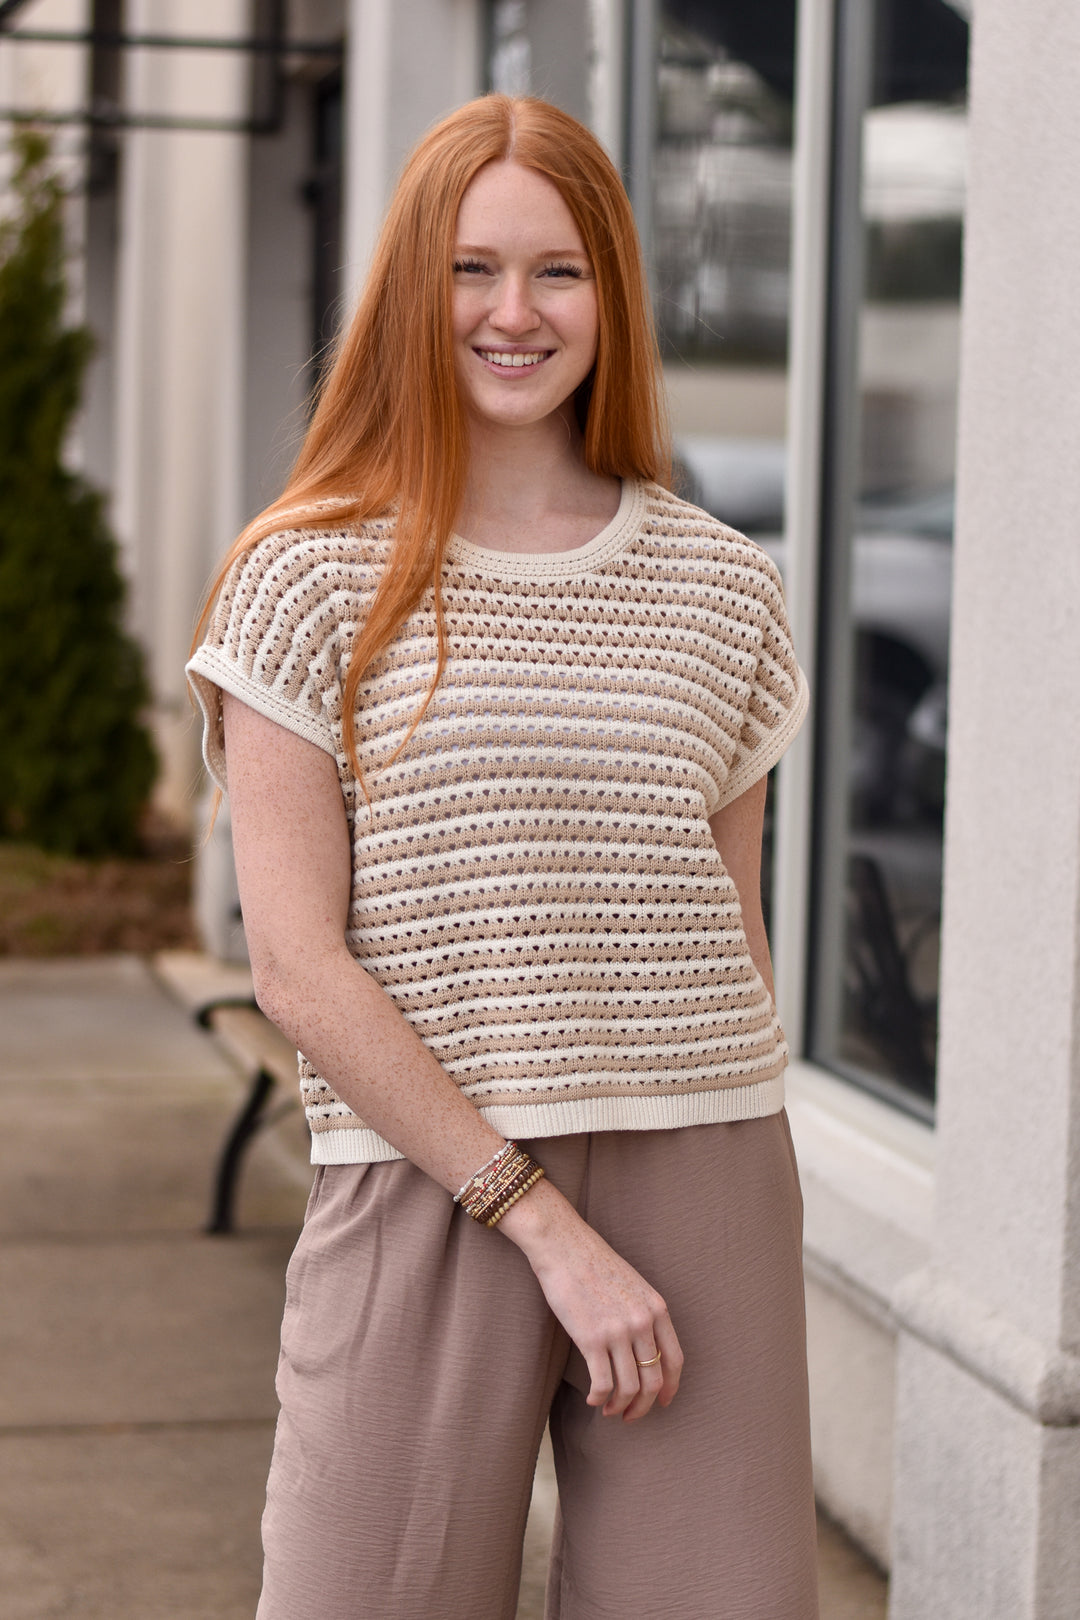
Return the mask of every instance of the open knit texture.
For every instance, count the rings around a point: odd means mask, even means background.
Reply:
[[[205,715],[205,759],[213,778],[225,787],[221,688],[334,756],[351,827],[354,868],[347,945],[486,1118],[504,1134],[525,1139],[597,1129],[653,1129],[756,1117],[780,1110],[787,1050],[773,1004],[748,952],[737,893],[713,842],[707,819],[769,770],[794,736],[807,708],[807,686],[794,658],[777,568],[758,546],[657,486],[626,481],[617,517],[587,545],[563,553],[513,554],[452,540],[442,580],[451,658],[421,725],[398,758],[388,765],[430,685],[436,662],[435,606],[430,591],[365,677],[359,692],[358,735],[370,811],[342,748],[342,691],[350,650],[381,573],[391,521],[275,533],[233,567],[188,674]],[[358,1118],[301,1056],[301,1084],[317,1163],[367,1162],[401,1156]]]

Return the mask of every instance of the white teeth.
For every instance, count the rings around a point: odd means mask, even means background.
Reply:
[[[502,351],[479,350],[481,357],[490,362],[500,366],[517,368],[536,364],[545,358],[544,353],[539,351],[528,353],[510,353]]]

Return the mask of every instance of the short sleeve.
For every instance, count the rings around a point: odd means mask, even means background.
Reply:
[[[229,692],[260,713],[336,757],[337,748],[332,718],[339,698],[339,654],[343,601],[355,598],[341,554],[342,540],[319,531],[296,531],[269,536],[238,559],[227,576],[214,607],[205,638],[185,668],[204,720],[203,754],[207,770],[219,788],[227,788],[221,709],[222,692]]]
[[[757,662],[746,694],[737,746],[716,808],[735,800],[775,765],[798,732],[808,709],[809,689],[805,675],[797,663],[779,573],[769,556],[757,549],[757,564],[744,587],[751,602],[757,645]]]

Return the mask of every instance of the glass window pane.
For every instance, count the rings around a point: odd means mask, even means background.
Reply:
[[[773,14],[762,29],[744,7],[699,5],[673,2],[659,7],[655,137],[652,170],[650,257],[657,319],[674,435],[676,486],[686,497],[766,546],[783,568],[784,484],[794,79],[794,6],[786,20]],[[766,850],[762,870],[766,918],[771,914],[771,794],[766,814]]]
[[[672,4],[659,7],[656,132],[652,171],[651,252],[657,314],[682,492],[733,526],[776,543],[782,527],[790,241],[793,38],[770,38],[762,48],[740,55],[740,9]]]
[[[821,747],[822,769],[845,773],[846,782],[819,782],[819,840],[840,853],[831,870],[845,886],[844,897],[818,891],[811,1039],[813,1057],[924,1113],[934,1098],[955,435],[966,126],[967,25],[943,0],[915,8],[876,7],[871,102],[861,122],[862,297],[857,316],[858,380],[854,499],[845,565],[847,607],[823,646],[819,684],[846,692],[846,714],[831,708],[829,722],[844,733],[844,747]]]

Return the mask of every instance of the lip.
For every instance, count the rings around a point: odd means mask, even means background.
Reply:
[[[501,365],[488,360],[479,345],[473,348],[473,352],[480,363],[488,373],[504,380],[518,380],[538,373],[553,355],[555,351],[550,349],[541,349],[536,346],[495,344],[486,347],[504,354],[530,354],[541,353],[542,357],[540,361],[518,367]]]

